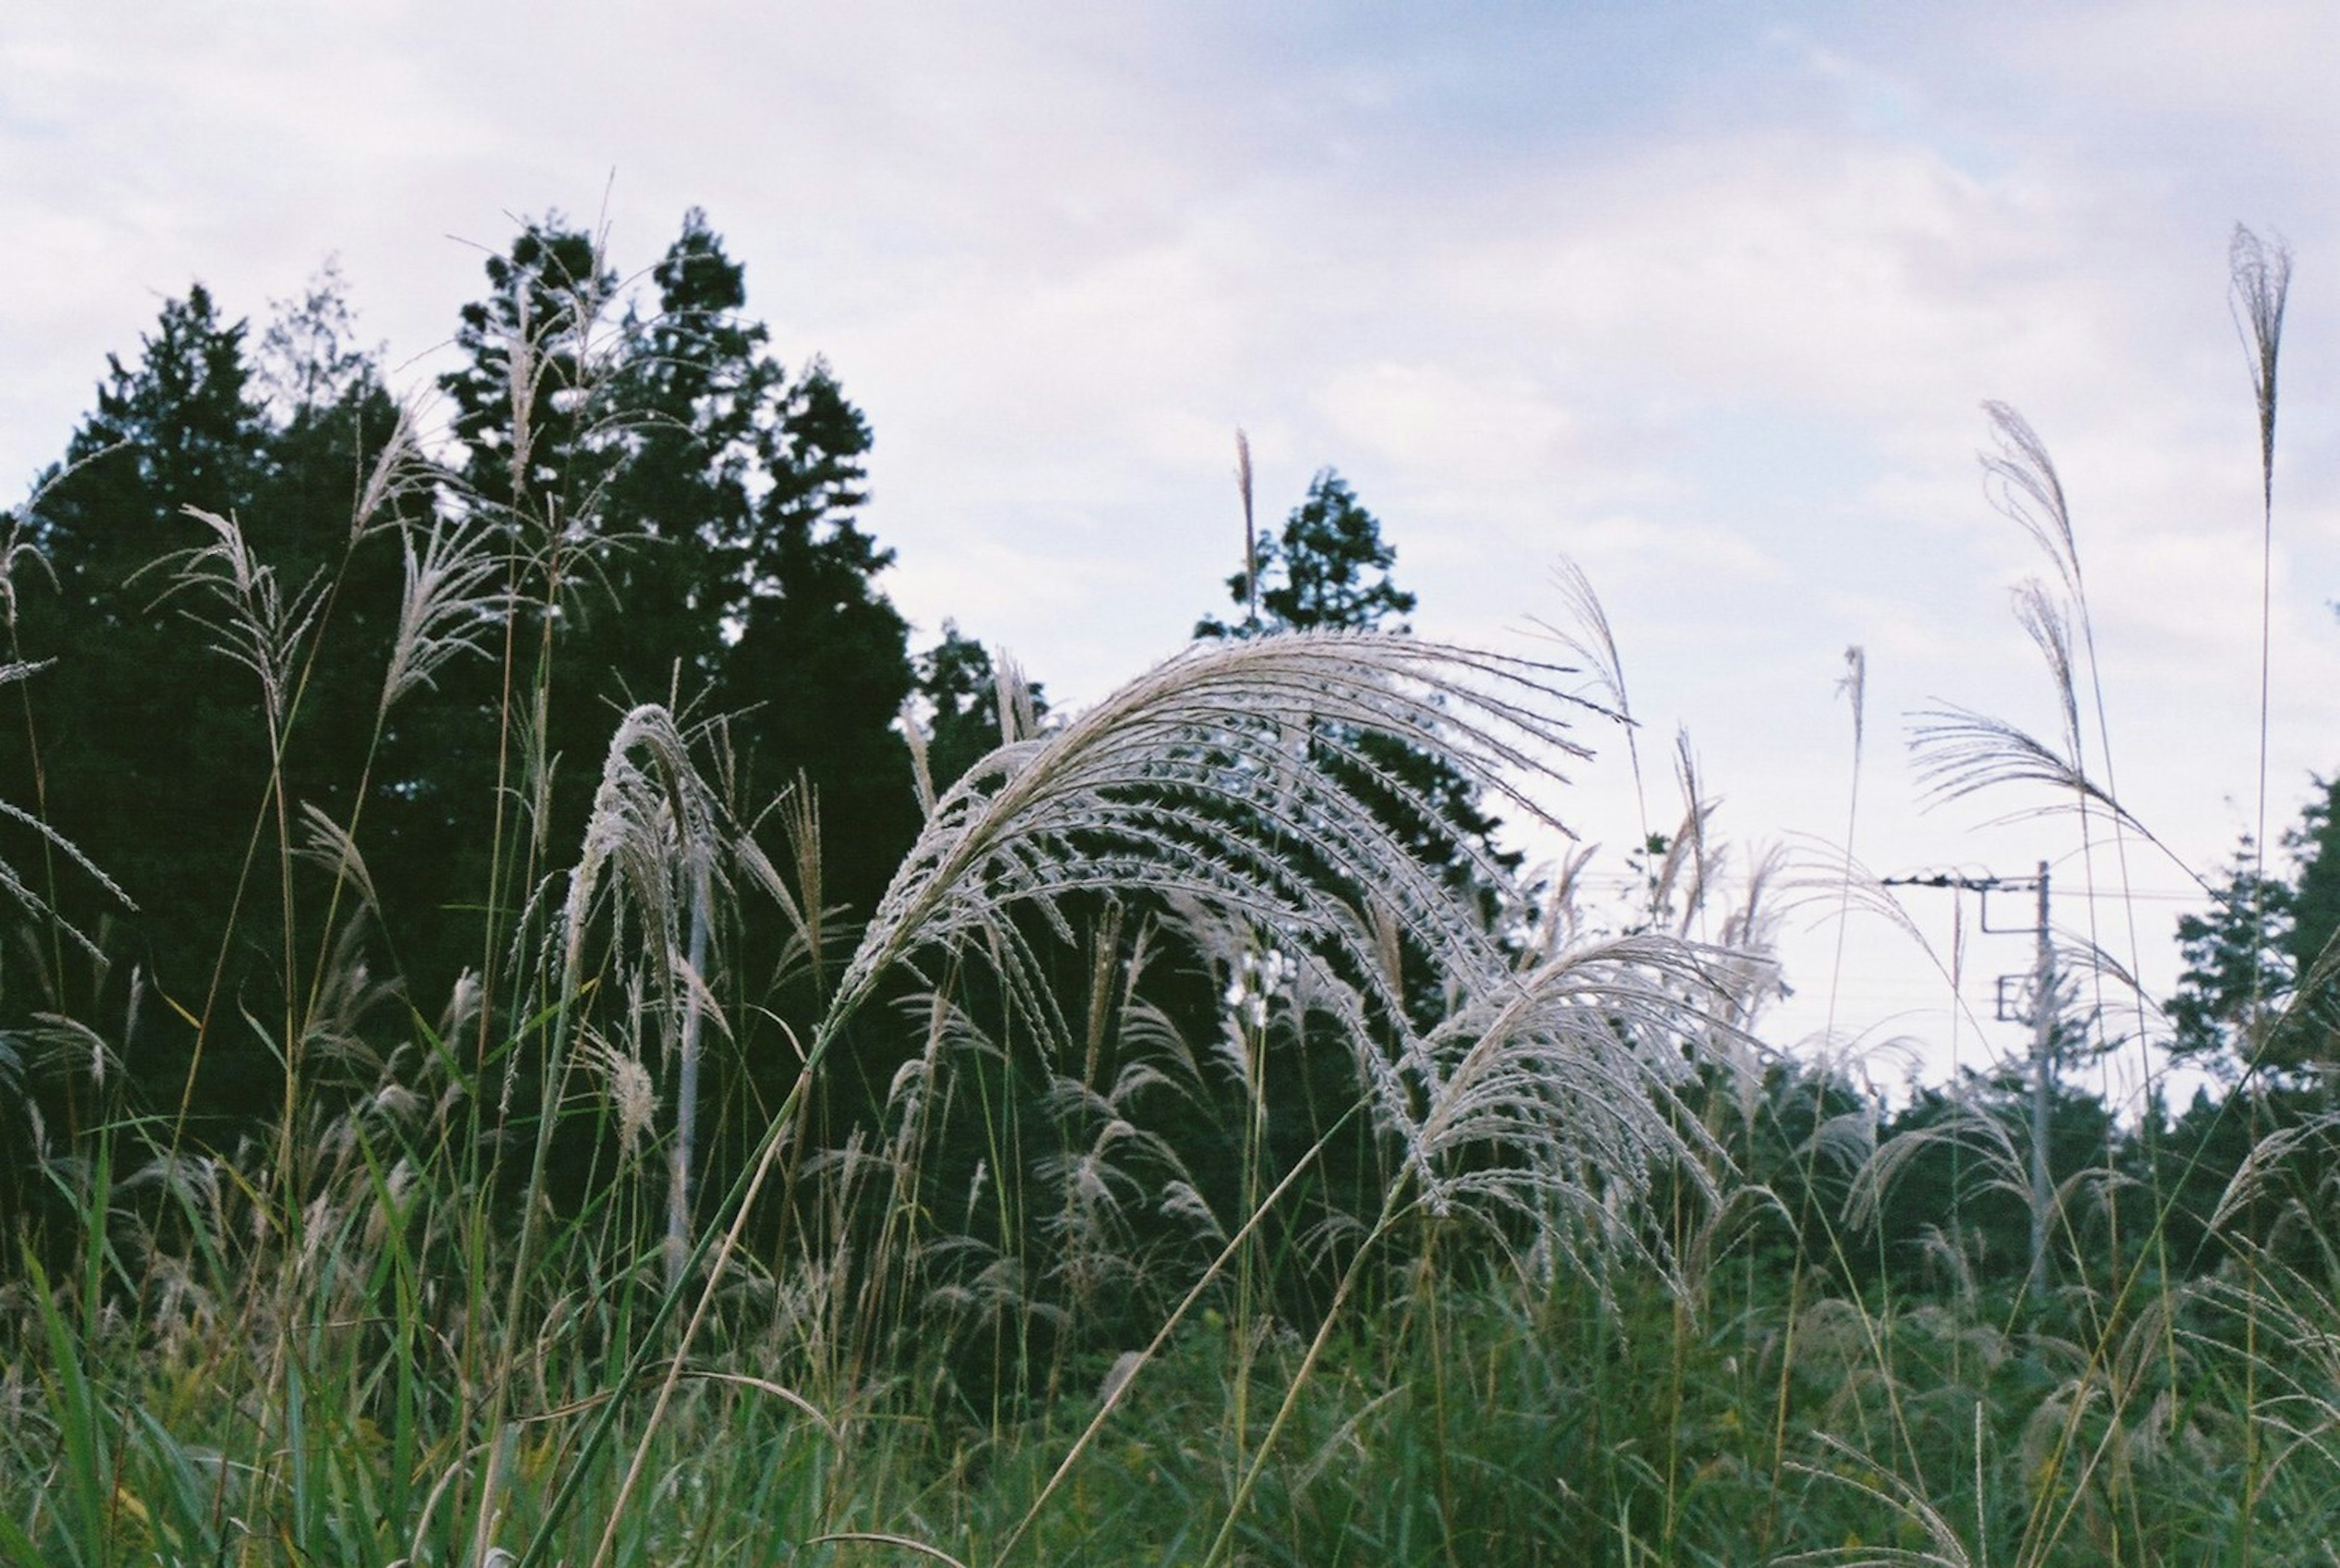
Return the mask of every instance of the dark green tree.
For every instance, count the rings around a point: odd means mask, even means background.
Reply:
[[[2296,980],[2291,1023],[2303,1057],[2320,1063],[2340,1062],[2340,954],[2334,942],[2340,934],[2340,779],[2315,779],[2315,793],[2298,821],[2285,835],[2285,845],[2299,868],[2289,900],[2289,927],[2283,944]]]
[[[916,666],[918,695],[927,710],[926,739],[929,777],[937,793],[947,790],[974,765],[1002,742],[996,662],[981,641],[963,636],[954,621],[945,620],[942,640],[919,657]],[[1022,683],[1036,721],[1049,710],[1042,684],[1028,680]]]
[[[255,383],[265,392],[270,427],[267,469],[242,523],[255,553],[289,586],[318,585],[319,612],[292,727],[286,759],[294,799],[323,808],[339,821],[352,821],[354,793],[369,775],[380,690],[403,589],[397,522],[428,515],[429,496],[402,486],[382,495],[368,518],[356,515],[362,498],[402,413],[381,377],[381,350],[358,342],[355,318],[337,268],[329,263],[299,297],[277,302],[255,361]],[[371,810],[396,812],[400,798],[375,788]]]
[[[2287,949],[2294,931],[2294,889],[2278,878],[2263,872],[2251,840],[2246,836],[2211,889],[2211,909],[2180,917],[2176,929],[2184,965],[2176,993],[2166,1005],[2173,1029],[2172,1054],[2231,1077],[2254,1063],[2274,1070],[2296,1065],[2294,1031],[2281,1024],[2297,977]]]
[[[267,474],[267,420],[251,392],[243,323],[227,321],[200,284],[168,303],[134,364],[112,355],[93,411],[69,440],[64,461],[46,474],[30,514],[31,536],[54,574],[55,592],[36,576],[20,599],[21,643],[27,657],[55,660],[26,685],[32,743],[7,749],[0,796],[42,801],[52,824],[103,865],[144,912],[124,929],[116,957],[127,958],[170,995],[201,1005],[226,906],[220,890],[233,888],[267,769],[255,697],[233,669],[204,653],[205,638],[164,595],[170,581],[156,561],[202,543],[205,530],[182,511],[188,505],[222,514],[248,512]]]
[[[0,793],[37,802],[54,827],[84,848],[136,902],[135,916],[115,914],[110,973],[213,1020],[268,1010],[284,984],[280,880],[253,873],[273,802],[272,744],[281,743],[285,799],[344,810],[362,766],[368,697],[352,695],[380,678],[315,656],[324,622],[342,623],[330,645],[364,664],[363,644],[383,641],[394,606],[394,554],[376,548],[377,593],[341,593],[362,542],[352,522],[357,490],[397,419],[366,354],[348,341],[346,308],[329,283],[283,311],[265,339],[274,405],[260,398],[244,323],[227,321],[201,285],[165,305],[134,366],[113,357],[96,402],[26,510],[30,536],[51,571],[18,573],[16,642],[25,656],[52,660],[25,689],[25,745],[0,749]],[[256,672],[224,653],[218,607],[174,581],[174,562],[217,537],[189,508],[234,521],[255,571],[267,572],[286,607],[281,712],[272,727]],[[240,1027],[215,1031],[197,1105],[235,1110],[267,1100],[277,1068]],[[152,1006],[130,1057],[140,1078],[176,1097],[191,1041]],[[11,998],[88,1016],[98,997],[65,995],[54,950],[45,970],[5,990]]]
[[[876,581],[894,558],[860,528],[856,513],[867,499],[863,462],[871,442],[867,421],[847,399],[825,363],[816,358],[778,399],[765,471],[769,484],[755,504],[739,579],[746,590],[735,643],[725,650],[716,688],[718,707],[744,716],[735,726],[754,792],[773,793],[800,778],[818,794],[828,896],[864,914],[869,912],[916,832],[917,814],[908,752],[894,725],[914,686],[906,622]]]
[[[1261,630],[1337,629],[1406,631],[1403,618],[1415,609],[1415,595],[1396,588],[1389,573],[1396,552],[1381,536],[1379,521],[1359,503],[1350,485],[1328,467],[1314,476],[1304,501],[1291,513],[1280,535],[1261,536],[1248,571],[1240,570],[1226,579],[1230,595],[1238,605],[1245,605],[1255,582]],[[1254,630],[1247,619],[1232,624],[1207,616],[1196,625],[1195,637],[1242,636]]]
[[[656,685],[635,695],[689,705],[712,682],[746,609],[755,544],[756,491],[768,484],[771,407],[785,383],[785,371],[767,354],[768,330],[740,314],[746,304],[744,268],[729,258],[701,212],[687,213],[682,233],[651,273],[659,309],[646,319],[630,312],[624,326],[625,353],[613,399],[623,424],[623,460],[613,472],[605,500],[604,523],[620,544],[605,568],[609,593],[589,595],[585,628],[597,661]]]
[[[437,763],[411,787],[445,801],[444,820],[472,813],[451,852],[432,857],[447,906],[504,864],[524,861],[530,885],[577,842],[608,740],[629,706],[654,700],[702,720],[723,716],[736,805],[747,818],[802,779],[819,805],[825,904],[868,911],[917,825],[907,750],[893,726],[912,685],[905,624],[876,581],[893,558],[859,527],[870,431],[826,364],[816,358],[793,376],[769,351],[767,329],[745,316],[745,277],[701,213],[694,212],[649,277],[656,306],[614,311],[617,284],[592,237],[549,216],[486,265],[490,293],[464,310],[457,342],[468,362],[446,377],[470,507],[511,542],[524,613],[502,669],[475,669],[462,700],[444,705]],[[494,851],[481,813],[501,777],[550,777],[526,844]],[[523,750],[512,750],[499,703],[519,690]],[[451,963],[481,949],[460,930],[445,948]]]
[[[1243,607],[1255,591],[1258,615],[1232,622],[1207,616],[1195,625],[1198,639],[1320,630],[1405,634],[1417,598],[1396,585],[1391,574],[1397,552],[1382,536],[1381,525],[1336,471],[1327,467],[1314,475],[1304,501],[1292,511],[1280,533],[1259,537],[1249,571],[1237,571],[1225,581],[1231,599]],[[1375,735],[1355,742],[1362,762],[1345,770],[1344,780],[1364,799],[1379,801],[1383,814],[1410,853],[1443,868],[1455,886],[1473,889],[1491,921],[1498,915],[1497,877],[1517,869],[1522,858],[1493,842],[1499,822],[1482,809],[1476,791],[1457,768],[1433,754]],[[1397,787],[1369,777],[1369,769]]]
[[[2211,908],[2180,918],[2176,931],[2186,965],[2169,1006],[2175,1053],[2233,1077],[2252,1064],[2279,1075],[2297,1076],[2340,1060],[2340,952],[2327,952],[2340,930],[2340,781],[2315,779],[2314,796],[2281,841],[2293,875],[2265,868],[2247,836],[2210,888]]]

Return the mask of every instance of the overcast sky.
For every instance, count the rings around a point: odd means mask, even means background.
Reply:
[[[1661,824],[1680,812],[1662,759],[1684,728],[1733,845],[1845,834],[1854,773],[1844,650],[1866,650],[1868,729],[1854,849],[1876,868],[2021,872],[2055,857],[2059,922],[2087,931],[2086,866],[2067,829],[1978,827],[2016,800],[1919,811],[1904,715],[1948,700],[2052,729],[2050,688],[2008,611],[2008,588],[2048,565],[1983,496],[1984,399],[2018,406],[2052,448],[2069,491],[2101,647],[2118,787],[2131,809],[2198,869],[2217,864],[2256,813],[2260,560],[2255,410],[2227,299],[2227,242],[2236,221],[2289,239],[2299,259],[2285,352],[2273,594],[2272,823],[2294,819],[2315,771],[2340,769],[2339,243],[2340,9],[2312,1],[2130,0],[2118,5],[1046,4],[488,5],[15,0],[0,17],[0,203],[10,227],[0,305],[0,485],[18,492],[60,450],[104,370],[193,279],[255,319],[338,254],[368,336],[387,342],[399,386],[427,384],[488,249],[546,210],[606,223],[615,265],[646,268],[699,205],[747,267],[751,308],[791,362],[823,353],[876,431],[869,528],[899,554],[887,586],[927,642],[945,618],[1020,659],[1062,703],[1089,701],[1178,645],[1241,556],[1231,432],[1251,432],[1264,510],[1278,518],[1332,464],[1382,519],[1425,631],[1521,650],[1530,620],[1561,613],[1548,571],[1564,554],[1590,573],[1617,630]],[[1968,936],[1963,997],[1987,1022],[1952,1026],[1949,987],[1899,938],[1861,928],[1834,984],[1832,937],[1797,927],[1787,945],[1797,995],[1776,1028],[1915,1035],[1935,1068],[2020,1040],[1989,1018],[1992,975],[2028,962],[2022,938]],[[1613,870],[1641,820],[1611,736],[1587,732],[1603,754],[1558,802]],[[2130,857],[2140,962],[2164,992],[2184,870],[2144,850]],[[1909,906],[1950,961],[1950,896],[1925,892]],[[2127,959],[2127,917],[2107,906],[2097,934]]]

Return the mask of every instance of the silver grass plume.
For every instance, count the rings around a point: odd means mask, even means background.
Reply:
[[[1330,948],[1362,976],[1379,972],[1367,924],[1333,886],[1375,888],[1410,938],[1453,973],[1482,978],[1504,968],[1497,944],[1465,918],[1436,873],[1418,864],[1373,811],[1329,776],[1310,748],[1359,769],[1408,809],[1435,820],[1435,807],[1340,736],[1379,733],[1443,749],[1482,787],[1532,817],[1567,831],[1513,775],[1550,775],[1554,756],[1583,757],[1561,714],[1574,701],[1551,689],[1541,667],[1482,652],[1378,633],[1315,631],[1194,645],[1046,738],[1004,744],[947,791],[883,898],[840,985],[839,1000],[848,1009],[868,994],[883,970],[921,948],[974,938],[998,943],[1013,960],[1027,956],[1008,910],[1035,905],[1054,919],[1055,900],[1074,891],[1134,888],[1186,896]],[[1294,851],[1304,851],[1326,869],[1322,881],[1294,870]]]
[[[362,908],[379,918],[381,907],[373,878],[358,846],[346,829],[315,803],[302,799],[299,807],[302,837],[296,856],[321,869],[338,883],[346,883],[357,892]]]
[[[287,594],[273,569],[255,561],[238,519],[188,506],[184,514],[204,524],[214,535],[210,544],[180,553],[170,592],[193,589],[209,598],[210,609],[187,609],[182,613],[213,634],[213,649],[251,670],[260,680],[274,738],[278,739],[290,710],[300,647],[319,615],[324,592],[322,573]]]
[[[661,1035],[676,1065],[675,1136],[669,1156],[667,1260],[670,1285],[679,1278],[687,1241],[702,1022],[711,1011],[723,1023],[704,980],[717,878],[719,819],[715,797],[690,759],[688,742],[668,710],[646,703],[625,715],[610,742],[577,867],[572,870],[562,918],[564,996],[576,996],[582,978],[583,943],[601,882],[614,868],[620,943],[623,914],[629,906],[639,923],[641,959],[655,976],[661,1000]],[[621,1089],[630,1080],[612,1078]]]
[[[1258,627],[1258,599],[1257,578],[1259,560],[1254,513],[1253,458],[1246,432],[1240,428],[1235,432],[1236,462],[1234,474],[1244,517],[1245,535],[1244,581],[1247,629],[1255,632]]]
[[[1659,1166],[1671,1160],[1694,1182],[1706,1180],[1704,1162],[1682,1161],[1685,1118],[1667,1114],[1693,1067],[1682,1048],[1702,1017],[1730,1011],[1719,992],[1729,973],[1713,967],[1721,955],[1661,935],[1645,934],[1586,944],[1545,960],[1471,1002],[1431,1035],[1423,1056],[1382,1080],[1383,1089],[1403,1086],[1403,1100],[1384,1097],[1373,1107],[1377,1121],[1396,1136],[1419,1201],[1439,1216],[1467,1204],[1520,1215],[1549,1226],[1555,1218],[1594,1216],[1621,1194],[1638,1198]],[[1464,1157],[1498,1150],[1511,1157],[1492,1161]]]
[[[2271,244],[2243,225],[2237,224],[2231,238],[2229,253],[2233,313],[2246,352],[2260,428],[2264,501],[2271,510],[2277,401],[2277,367],[2293,263],[2290,248],[2279,238]]]
[[[1565,617],[1558,623],[1538,620],[1534,623],[1588,668],[1600,702],[1623,730],[1637,808],[1641,814],[1641,840],[1646,843],[1650,836],[1646,794],[1638,745],[1638,725],[1633,718],[1620,651],[1611,624],[1587,572],[1573,560],[1562,556],[1554,562],[1551,581],[1560,595]]]
[[[510,604],[509,591],[498,582],[506,564],[493,551],[487,532],[438,521],[428,526],[402,521],[399,525],[404,579],[398,625],[383,682],[379,711],[385,714],[406,694],[418,688],[434,686],[438,671],[451,660],[466,654],[485,655],[490,636],[500,630]]]
[[[1586,571],[1572,559],[1562,557],[1556,561],[1550,575],[1567,613],[1566,621],[1557,624],[1538,619],[1533,623],[1559,642],[1572,656],[1584,660],[1602,706],[1611,710],[1611,716],[1631,729],[1633,720],[1619,650],[1611,624]]]
[[[1982,405],[1992,428],[1994,448],[1979,456],[1986,478],[1986,491],[1994,508],[2026,530],[2054,564],[2067,592],[2076,602],[2085,598],[2074,531],[2065,491],[2045,443],[2018,411],[2003,402],[1990,401]]]
[[[2051,745],[2013,723],[1955,706],[1913,714],[1909,742],[1928,798],[1943,803],[2012,784],[2043,785],[2058,798],[2048,805],[2010,814],[2010,819],[2058,809],[2102,808],[2118,823],[2147,842],[2161,841],[2119,803],[2110,788],[2091,778],[2087,770],[2070,619],[2065,605],[2035,579],[2013,590],[2014,616],[2043,656],[2057,705],[2059,741]],[[2076,560],[2069,569],[2077,580]]]
[[[1436,806],[1364,752],[1360,739],[1374,734],[1439,752],[1496,804],[1574,837],[1530,789],[1560,777],[1558,763],[1589,755],[1569,734],[1569,719],[1591,708],[1553,684],[1567,670],[1446,643],[1367,631],[1311,631],[1193,644],[1046,736],[1004,743],[944,793],[880,900],[808,1046],[796,1087],[770,1122],[731,1198],[721,1238],[709,1237],[704,1279],[610,1507],[614,1522],[646,1474],[650,1435],[659,1430],[767,1179],[780,1165],[808,1082],[888,973],[937,954],[988,960],[1011,1006],[1071,1038],[1017,912],[1033,911],[1070,943],[1066,896],[1088,892],[1190,898],[1211,911],[1274,929],[1280,948],[1317,959],[1373,1003],[1372,1014],[1338,1019],[1355,1032],[1395,1035],[1386,1061],[1411,1064],[1408,1094],[1379,1097],[1413,1137],[1425,1194],[1447,1204],[1485,1194],[1495,1206],[1583,1196],[1605,1228],[1622,1227],[1613,1203],[1653,1157],[1692,1163],[1686,1136],[1637,1092],[1664,1080],[1662,1038],[1678,1053],[1698,1036],[1673,986],[1648,984],[1624,953],[1695,971],[1685,944],[1661,938],[1641,948],[1565,954],[1542,974],[1522,978],[1465,898],[1413,854],[1342,775],[1357,777],[1403,811],[1439,820]],[[1455,995],[1474,1030],[1453,1022],[1426,1041],[1411,1026],[1407,1000],[1385,979],[1370,916],[1354,906],[1365,888]],[[1453,1168],[1444,1156],[1482,1137],[1519,1138],[1539,1159],[1526,1185]],[[981,1279],[966,1305],[997,1310],[1022,1287],[1006,1276]],[[1229,1236],[1236,1249],[1300,1173],[1296,1167]],[[611,1433],[614,1404],[583,1439],[571,1474]],[[1540,1074],[1594,1071],[1599,1087],[1580,1095]],[[1385,1221],[1409,1203],[1393,1191]]]
[[[54,568],[33,537],[28,517],[8,516],[6,532],[0,540],[0,624],[9,630],[13,646],[20,611],[15,573],[20,568],[35,569],[49,579],[52,589],[57,585]],[[5,669],[22,669],[22,664],[8,664],[0,668],[0,682],[7,679]]]
[[[427,493],[441,477],[440,471],[422,450],[415,403],[402,402],[391,432],[368,471],[352,511],[351,531],[352,539],[362,538],[382,525],[386,515],[410,496]]]

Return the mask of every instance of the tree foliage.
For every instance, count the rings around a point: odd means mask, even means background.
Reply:
[[[2210,887],[2211,908],[2180,917],[2176,930],[2185,968],[2169,1005],[2174,1053],[2232,1077],[2252,1067],[2295,1076],[2340,1060],[2340,992],[2333,968],[2340,955],[2328,953],[2340,925],[2340,828],[2335,821],[2340,782],[2317,779],[2314,796],[2282,839],[2291,874],[2265,867],[2247,836]]]
[[[1279,532],[1258,538],[1248,571],[1237,571],[1225,581],[1232,600],[1245,607],[1255,594],[1258,614],[1230,622],[1206,616],[1195,628],[1197,638],[1244,637],[1264,633],[1328,630],[1406,634],[1417,598],[1396,585],[1391,572],[1397,555],[1374,518],[1334,469],[1320,470]],[[1373,800],[1413,853],[1444,869],[1452,885],[1471,890],[1486,920],[1498,918],[1498,880],[1518,868],[1522,857],[1494,842],[1499,821],[1484,811],[1472,781],[1433,749],[1379,734],[1358,738],[1345,776],[1363,798]]]
[[[48,571],[15,573],[13,631],[22,656],[44,664],[25,688],[25,744],[0,749],[0,798],[29,801],[119,882],[137,913],[85,888],[64,889],[75,913],[114,918],[116,995],[134,975],[181,1007],[265,1007],[265,968],[246,960],[279,916],[284,888],[251,876],[252,850],[267,820],[273,759],[301,796],[342,806],[359,774],[369,700],[352,697],[349,666],[306,658],[318,627],[333,620],[336,647],[359,659],[378,650],[390,607],[366,591],[395,589],[395,558],[351,530],[358,490],[399,419],[370,357],[347,342],[348,313],[328,281],[281,312],[266,338],[274,400],[264,400],[247,351],[248,323],[227,319],[203,286],[167,303],[133,363],[112,355],[95,404],[24,510],[28,534]],[[253,591],[273,607],[282,667],[273,698],[245,647],[181,571],[216,535],[198,513],[235,521],[249,546]],[[21,972],[15,995],[64,1007],[70,973],[11,953]],[[266,1066],[231,1050],[221,1070],[264,1077]],[[324,593],[329,577],[352,591]]]

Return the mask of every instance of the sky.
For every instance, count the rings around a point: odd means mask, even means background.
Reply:
[[[640,273],[703,207],[790,362],[822,354],[876,432],[868,528],[898,554],[885,586],[929,643],[947,616],[1079,707],[1178,648],[1241,559],[1233,432],[1249,432],[1263,514],[1279,519],[1329,464],[1382,521],[1421,633],[1549,657],[1558,561],[1581,566],[1606,605],[1641,732],[1641,789],[1612,729],[1551,799],[1619,888],[1629,847],[1681,813],[1671,759],[1686,746],[1738,864],[1781,844],[1819,884],[1849,846],[1875,871],[2018,875],[2051,860],[2057,921],[2169,993],[2173,922],[2259,815],[2261,630],[2267,649],[2266,827],[2278,834],[2340,759],[2339,191],[2340,11],[2312,0],[2134,0],[2116,5],[1284,4],[523,4],[17,0],[0,17],[0,203],[12,230],[0,291],[0,491],[18,495],[60,452],[104,372],[193,280],[256,323],[336,257],[368,338],[385,343],[394,387],[426,390],[487,255],[548,211],[605,227],[612,263]],[[1985,494],[1986,399],[2018,408],[2051,450],[2073,506],[2111,748],[2089,761],[2167,849],[2087,847],[2070,819],[1996,821],[2039,796],[1927,805],[1907,742],[1913,713],[1954,704],[2053,733],[2056,698],[2008,596],[2051,564]],[[1983,934],[1973,899],[1922,889],[1903,896],[1922,943],[1871,918],[1838,931],[1820,891],[1780,931],[1789,984],[1768,1036],[1859,1056],[1880,1081],[1979,1065],[2025,1037],[1991,1017],[1994,977],[2028,966],[2028,938]],[[2293,248],[2271,554],[2262,551],[2256,410],[2229,302],[2228,245],[2237,222]],[[1852,648],[1864,662],[1859,741],[1844,678]]]

